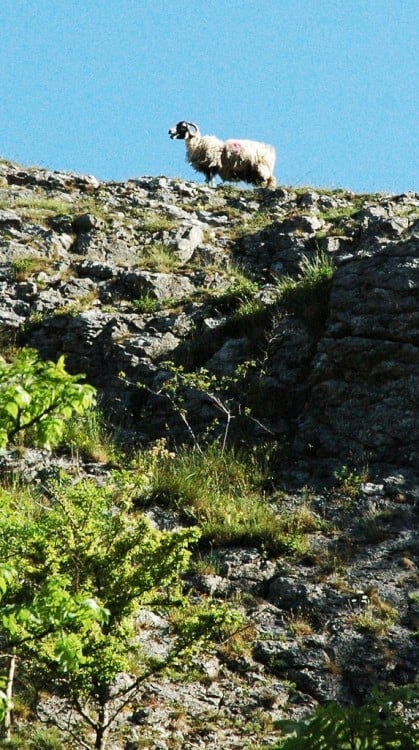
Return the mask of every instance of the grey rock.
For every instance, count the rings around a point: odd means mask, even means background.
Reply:
[[[73,217],[69,214],[57,214],[59,215],[54,215],[48,218],[48,225],[54,232],[66,234],[71,235],[73,232]]]
[[[112,278],[117,275],[118,269],[113,265],[108,263],[98,262],[91,260],[86,260],[76,265],[77,270],[80,276],[84,276],[90,278],[103,280]]]
[[[29,282],[23,282],[16,284],[15,289],[15,293],[17,298],[27,301],[31,301],[35,299],[38,295],[38,288],[36,283],[27,281]]]
[[[316,207],[318,202],[321,196],[315,191],[308,190],[299,197],[298,201],[298,205],[302,207]]]
[[[248,338],[243,337],[239,339],[231,339],[226,341],[218,352],[217,352],[207,361],[206,366],[210,371],[220,375],[232,375],[240,363],[247,359],[250,349],[250,342]]]
[[[81,299],[88,295],[92,296],[91,304],[94,305],[94,293],[96,289],[96,284],[94,280],[89,278],[80,279],[74,278],[64,282],[60,286],[60,293],[65,298],[74,299],[72,298]]]
[[[356,456],[361,461],[374,454],[375,459],[411,465],[417,461],[419,441],[419,424],[417,419],[419,318],[418,297],[415,291],[419,285],[419,268],[412,244],[401,246],[406,253],[400,251],[400,245],[394,244],[370,258],[355,260],[339,267],[334,278],[330,301],[330,314],[326,334],[320,343],[312,364],[311,385],[311,398],[300,418],[297,443],[299,449],[307,450],[310,444],[315,451]],[[315,412],[316,427],[311,419]]]
[[[336,258],[337,268],[332,288],[329,317],[324,335],[317,337],[297,315],[281,314],[269,335],[265,370],[253,394],[252,407],[278,436],[293,437],[293,449],[298,456],[334,456],[344,460],[353,450],[374,460],[394,460],[412,467],[416,455],[415,396],[417,389],[415,374],[419,329],[415,290],[418,284],[417,246],[414,240],[402,241],[415,227],[418,200],[414,194],[368,199],[355,217],[340,220],[338,236],[314,237],[319,230],[328,231],[320,213],[329,208],[350,208],[354,195],[346,191],[327,196],[311,189],[300,195],[288,190],[229,193],[162,177],[146,177],[124,183],[106,184],[79,175],[3,165],[2,176],[10,184],[9,197],[30,196],[33,189],[68,200],[71,212],[47,218],[48,227],[21,222],[18,209],[1,214],[8,223],[0,224],[0,252],[7,263],[18,257],[46,257],[60,261],[60,268],[11,288],[7,271],[1,271],[6,284],[2,299],[3,325],[18,327],[33,313],[50,316],[89,299],[95,321],[103,305],[126,308],[128,318],[113,329],[109,321],[99,324],[94,338],[74,320],[46,320],[42,348],[51,355],[55,346],[74,358],[74,366],[84,364],[102,382],[101,355],[106,357],[106,372],[111,366],[111,353],[116,354],[115,364],[152,373],[164,351],[182,359],[182,342],[190,337],[201,361],[222,377],[254,353],[254,344],[242,335],[234,338],[224,332],[229,315],[198,306],[169,315],[149,316],[134,324],[131,302],[147,294],[163,306],[168,299],[182,301],[182,305],[196,293],[227,288],[226,274],[232,255],[262,279],[259,297],[267,307],[275,305],[269,274],[298,274],[303,257],[314,257],[318,247]],[[156,240],[140,227],[147,210],[170,218],[178,225],[167,233],[166,245],[186,263],[192,257],[203,269],[186,273],[158,273],[140,268],[145,248]],[[224,222],[231,208],[235,210],[234,223],[239,224],[238,211],[249,221],[263,210],[271,212],[272,221],[263,229],[245,234],[236,242],[228,236],[231,223]],[[101,211],[110,217],[106,223],[93,212],[76,214],[77,200],[87,192],[93,193],[101,187]],[[218,242],[205,246],[202,233],[210,226]],[[42,329],[30,334],[41,347]],[[218,264],[217,273],[203,271],[208,264]],[[203,404],[196,399],[196,420]],[[301,216],[301,208],[310,210]]]
[[[88,232],[94,229],[101,229],[104,225],[104,221],[97,216],[90,213],[78,215],[73,221],[72,226],[76,233],[83,233]]]
[[[378,205],[366,207],[356,213],[355,218],[360,222],[362,226],[367,227],[370,223],[379,222],[384,218],[388,218],[389,214],[389,210],[386,206]]]
[[[140,357],[148,357],[154,360],[158,360],[162,357],[166,357],[176,349],[179,344],[179,339],[169,332],[155,335],[149,334],[145,334],[138,336],[131,336],[127,342],[126,347],[126,352],[135,354]]]
[[[204,236],[202,228],[196,224],[191,226],[181,227],[177,233],[174,241],[176,249],[176,254],[181,262],[185,263],[189,261],[192,257],[196,248],[203,242]]]
[[[336,679],[327,671],[328,655],[314,639],[307,641],[300,647],[293,643],[283,643],[275,641],[264,641],[256,643],[254,649],[255,658],[269,665],[270,669],[277,675],[295,682],[298,688],[313,695],[320,701],[336,700],[339,690]],[[309,670],[306,665],[310,664]]]
[[[335,257],[343,256],[344,257],[351,258],[354,248],[354,243],[352,238],[330,235],[319,240],[319,248],[330,256]]]
[[[324,226],[324,221],[315,215],[295,215],[297,216],[284,220],[278,227],[280,233],[289,234],[298,232],[312,236]]]
[[[161,301],[171,298],[181,298],[190,295],[194,290],[194,286],[187,277],[179,275],[166,273],[157,273],[145,271],[122,271],[119,275],[119,279],[124,285],[132,297],[139,297],[143,295],[149,295]]]
[[[17,330],[25,321],[25,317],[14,310],[11,304],[3,301],[0,307],[0,313],[1,327],[3,332],[10,330]]]
[[[406,617],[406,622],[409,627],[416,632],[419,628],[419,590],[409,592],[408,611]]]
[[[7,227],[12,227],[18,229],[20,229],[22,221],[18,214],[10,210],[6,210],[2,209],[0,212],[0,226]]]
[[[55,171],[31,169],[32,170],[12,169],[7,174],[7,180],[9,184],[16,185],[24,185],[37,186],[51,190],[63,190],[76,188],[90,192],[94,191],[100,186],[100,182],[93,176],[89,175],[80,175]]]

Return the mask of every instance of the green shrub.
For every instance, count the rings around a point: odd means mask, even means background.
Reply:
[[[275,745],[275,750],[418,750],[418,724],[417,720],[419,704],[417,689],[405,687],[396,689],[388,696],[375,695],[371,701],[361,707],[340,706],[334,703],[318,708],[310,719],[301,721],[278,721],[278,726],[287,736]]]
[[[253,421],[251,410],[246,404],[246,396],[255,380],[254,375],[256,363],[248,360],[237,366],[233,373],[224,376],[215,374],[204,367],[199,368],[194,371],[187,371],[182,365],[176,366],[168,361],[162,363],[171,376],[164,380],[159,391],[150,391],[154,395],[166,398],[174,411],[182,420],[196,449],[200,451],[202,445],[206,445],[215,440],[220,440],[222,452],[228,444],[243,439],[243,433],[249,429],[249,422]],[[207,415],[207,424],[195,432],[192,425],[193,411],[191,415],[189,396],[191,391],[196,392],[209,407]],[[263,423],[258,419],[258,429],[264,429]],[[142,383],[138,383],[139,388],[145,387]],[[234,436],[231,429],[234,424]],[[265,428],[268,434],[269,429]]]
[[[366,481],[366,474],[361,474],[345,465],[344,464],[341,468],[336,470],[333,475],[338,484],[333,489],[334,496],[340,497],[346,502],[356,501],[361,495],[363,481]]]
[[[88,747],[85,729],[96,736],[95,748],[106,750],[108,733],[121,709],[137,697],[144,681],[167,670],[184,673],[194,653],[236,617],[230,610],[202,599],[199,605],[184,594],[182,576],[188,565],[191,545],[199,538],[199,529],[190,528],[164,532],[153,528],[146,518],[134,510],[132,502],[133,485],[126,486],[126,474],[114,473],[103,487],[89,479],[77,481],[64,477],[22,498],[4,490],[1,494],[0,513],[0,560],[8,560],[0,566],[0,621],[2,629],[2,669],[6,672],[10,655],[15,653],[19,666],[36,690],[58,691],[69,709],[88,724],[85,728],[69,721],[68,733],[79,740],[77,747]],[[137,640],[139,610],[168,617],[168,650],[156,657]],[[5,691],[7,676],[0,673],[0,721],[6,720],[10,704]],[[118,683],[115,677],[122,672],[130,676],[130,684]]]
[[[131,303],[136,312],[141,313],[153,313],[157,311],[160,307],[161,303],[155,298],[148,294],[146,294],[141,297],[134,300],[133,299]]]

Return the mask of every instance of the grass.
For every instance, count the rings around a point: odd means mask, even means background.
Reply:
[[[235,276],[232,282],[227,289],[220,293],[212,295],[211,304],[216,311],[224,313],[237,311],[241,305],[251,301],[258,292],[259,288],[258,284],[239,272]]]
[[[103,414],[100,409],[96,407],[84,415],[75,417],[67,422],[66,431],[63,437],[62,444],[69,451],[74,455],[78,455],[86,461],[90,461],[100,463],[107,463],[114,460],[117,454],[113,433],[107,425]]]
[[[155,233],[165,231],[171,231],[177,227],[177,222],[164,216],[161,216],[157,214],[149,213],[141,218],[141,231],[151,233]]]
[[[264,302],[257,297],[258,285],[251,280],[244,277],[237,280],[223,293],[215,297],[212,305],[218,312],[230,312],[229,316],[223,328],[226,336],[247,336],[250,340],[258,342],[266,340],[266,332],[271,326],[277,312],[282,310],[303,320],[313,335],[317,336],[323,331],[329,311],[329,299],[332,281],[335,270],[333,262],[326,253],[319,252],[312,257],[303,257],[297,277],[284,276],[277,279],[275,292],[271,303]]]
[[[206,291],[202,297],[204,302],[208,305],[209,313],[215,315],[224,315],[225,319],[222,324],[223,328],[223,334],[225,338],[236,338],[244,335],[251,340],[259,342],[264,338],[265,329],[271,325],[273,306],[261,301],[258,296],[260,288],[257,282],[244,275],[241,271],[231,270],[231,282],[223,291],[215,293]]]
[[[285,551],[298,555],[306,555],[309,545],[309,535],[318,524],[318,520],[304,508],[293,512],[279,513],[269,502],[264,492],[268,472],[263,460],[254,453],[221,448],[219,442],[214,442],[203,451],[195,448],[183,448],[168,460],[164,457],[155,461],[151,472],[148,492],[139,502],[145,504],[156,502],[174,508],[193,524],[198,524],[202,531],[202,543],[212,547],[231,545],[255,546],[272,554]]]
[[[23,730],[22,734],[14,732],[9,740],[0,740],[0,748],[6,750],[64,750],[67,746],[63,744],[59,730],[53,727],[49,728],[40,726],[34,726],[32,723],[30,732]]]
[[[131,305],[135,312],[140,313],[154,313],[160,309],[162,305],[160,301],[148,294],[144,295],[131,301]]]
[[[270,326],[272,318],[272,307],[258,298],[259,285],[239,271],[233,273],[233,278],[231,283],[223,292],[207,296],[206,301],[209,305],[212,313],[217,315],[221,314],[227,316],[223,326],[223,330],[225,338],[245,336],[251,340],[260,342],[264,335],[265,329]]]
[[[230,234],[231,240],[239,240],[248,235],[255,234],[263,230],[274,221],[272,214],[269,210],[260,210],[262,211],[257,211],[251,214],[240,223],[238,223],[231,228]]]
[[[91,213],[107,222],[109,216],[102,206],[97,196],[83,196],[80,200],[70,201],[52,197],[42,191],[38,192],[34,190],[30,195],[18,196],[9,204],[8,208],[14,208],[24,220],[31,221],[44,222],[54,215],[65,215],[74,217],[75,215],[85,213]]]
[[[362,632],[367,632],[374,636],[379,637],[385,635],[398,620],[399,616],[397,610],[391,605],[380,597],[376,591],[371,591],[368,596],[368,601],[364,609],[359,613],[354,614],[350,617],[350,621],[356,629]]]
[[[245,299],[240,302],[237,308],[229,319],[228,326],[233,328],[236,332],[246,336],[252,340],[256,339],[260,341],[260,337],[271,321],[271,311],[267,305],[262,301],[258,299],[253,298],[251,299]]]
[[[309,636],[313,634],[313,628],[308,619],[300,614],[292,614],[289,619],[288,623],[287,623],[290,634],[295,637],[301,637]]]
[[[32,256],[24,257],[22,256],[13,260],[11,264],[11,269],[13,280],[17,282],[25,281],[31,276],[38,273],[47,271],[52,262],[49,258]]]
[[[343,219],[351,219],[363,205],[363,201],[356,201],[358,202],[351,201],[350,205],[344,206],[340,206],[335,208],[331,208],[320,212],[319,217],[327,222],[333,223],[339,221]]]
[[[181,263],[177,255],[166,244],[157,242],[143,248],[143,255],[141,267],[150,270],[161,273],[169,273],[178,270],[181,265]]]
[[[80,313],[90,309],[99,298],[99,291],[96,287],[87,292],[77,297],[66,303],[53,309],[49,310],[34,311],[27,319],[25,325],[25,331],[28,332],[33,328],[41,325],[47,320],[51,320],[55,318],[74,318]]]
[[[34,194],[29,197],[17,197],[15,203],[15,207],[22,209],[20,213],[24,219],[28,220],[44,218],[47,218],[55,214],[68,214],[73,205],[67,201]]]
[[[298,289],[306,291],[321,285],[325,281],[329,281],[333,276],[335,269],[333,262],[329,256],[324,252],[320,252],[312,258],[305,256],[300,264],[300,270],[297,278],[286,276],[279,278],[277,282],[277,289],[279,296],[283,299],[291,291]]]
[[[326,253],[320,252],[312,258],[304,257],[300,265],[299,275],[295,278],[288,276],[281,277],[277,282],[277,292],[279,301],[286,311],[293,314],[303,320],[311,331],[316,334],[323,330],[329,311],[329,298],[332,280],[335,270],[333,262]]]

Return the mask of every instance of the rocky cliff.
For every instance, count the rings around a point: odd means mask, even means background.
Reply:
[[[100,183],[93,178],[1,165],[0,177],[1,282],[2,286],[1,313],[3,333],[26,329],[28,342],[50,358],[65,353],[70,369],[83,372],[100,390],[115,419],[148,435],[137,388],[128,386],[141,380],[152,387],[163,360],[221,369],[250,359],[264,361],[260,386],[268,392],[270,407],[265,417],[276,439],[288,439],[292,456],[329,457],[365,464],[383,462],[406,467],[413,466],[418,457],[419,423],[417,418],[419,321],[418,310],[419,263],[418,259],[419,199],[415,194],[362,196],[346,192],[281,189],[268,192],[209,187],[162,178],[144,178],[120,184]],[[320,325],[313,325],[309,309],[277,309],[272,304],[272,286],[284,275],[297,276],[302,259],[311,259],[323,251],[337,266],[330,289],[324,290],[324,314]],[[251,312],[235,327],[231,325],[232,311],[223,299],[241,274],[254,281],[254,296],[267,310],[266,320],[256,326]]]
[[[293,711],[297,714],[320,700],[361,700],[374,683],[414,682],[418,648],[414,636],[418,621],[414,521],[418,500],[419,389],[419,195],[358,195],[347,191],[280,188],[270,191],[207,186],[159,177],[146,177],[121,183],[102,183],[92,177],[28,168],[4,162],[0,164],[0,322],[3,345],[29,345],[51,360],[64,353],[69,371],[82,372],[99,391],[102,407],[125,443],[145,444],[163,435],[176,445],[189,438],[184,423],[157,393],[167,374],[167,360],[192,372],[203,367],[218,377],[231,376],[241,364],[252,362],[242,399],[254,417],[247,427],[247,441],[267,439],[284,448],[283,484],[290,503],[303,495],[315,474],[327,483],[339,466],[354,467],[365,474],[356,513],[341,505],[337,493],[317,495],[317,510],[336,522],[340,529],[329,548],[329,560],[344,557],[351,592],[341,591],[329,578],[338,571],[316,568],[314,555],[306,564],[267,560],[258,550],[221,550],[218,575],[197,577],[194,583],[224,597],[243,590],[251,594],[255,629],[252,656],[229,660],[229,674],[214,666],[217,677],[195,690],[185,685],[182,699],[196,715],[217,709],[223,728],[212,738],[182,740],[185,747],[243,747],[238,715],[266,711],[278,716],[293,683],[295,691]],[[399,614],[379,640],[349,627],[347,615],[367,602],[371,608],[390,607]],[[189,419],[196,434],[207,427],[209,406],[205,395],[192,389],[186,394]],[[291,283],[322,262],[334,271],[305,295]],[[310,632],[290,635],[283,613],[310,619]],[[150,686],[159,699],[171,702],[170,685]],[[152,725],[165,720],[155,713],[144,718]],[[319,536],[316,545],[330,544]]]

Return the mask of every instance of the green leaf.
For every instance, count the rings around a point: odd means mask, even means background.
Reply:
[[[10,415],[12,419],[16,420],[18,416],[19,411],[19,407],[16,401],[9,401],[9,402],[5,404],[1,407],[3,411]]]
[[[11,586],[16,579],[18,575],[16,570],[14,567],[6,565],[0,565],[0,594],[4,595]]]
[[[31,403],[31,395],[21,385],[17,384],[14,388],[14,400],[16,404],[17,404],[19,408],[23,408],[27,406]]]

